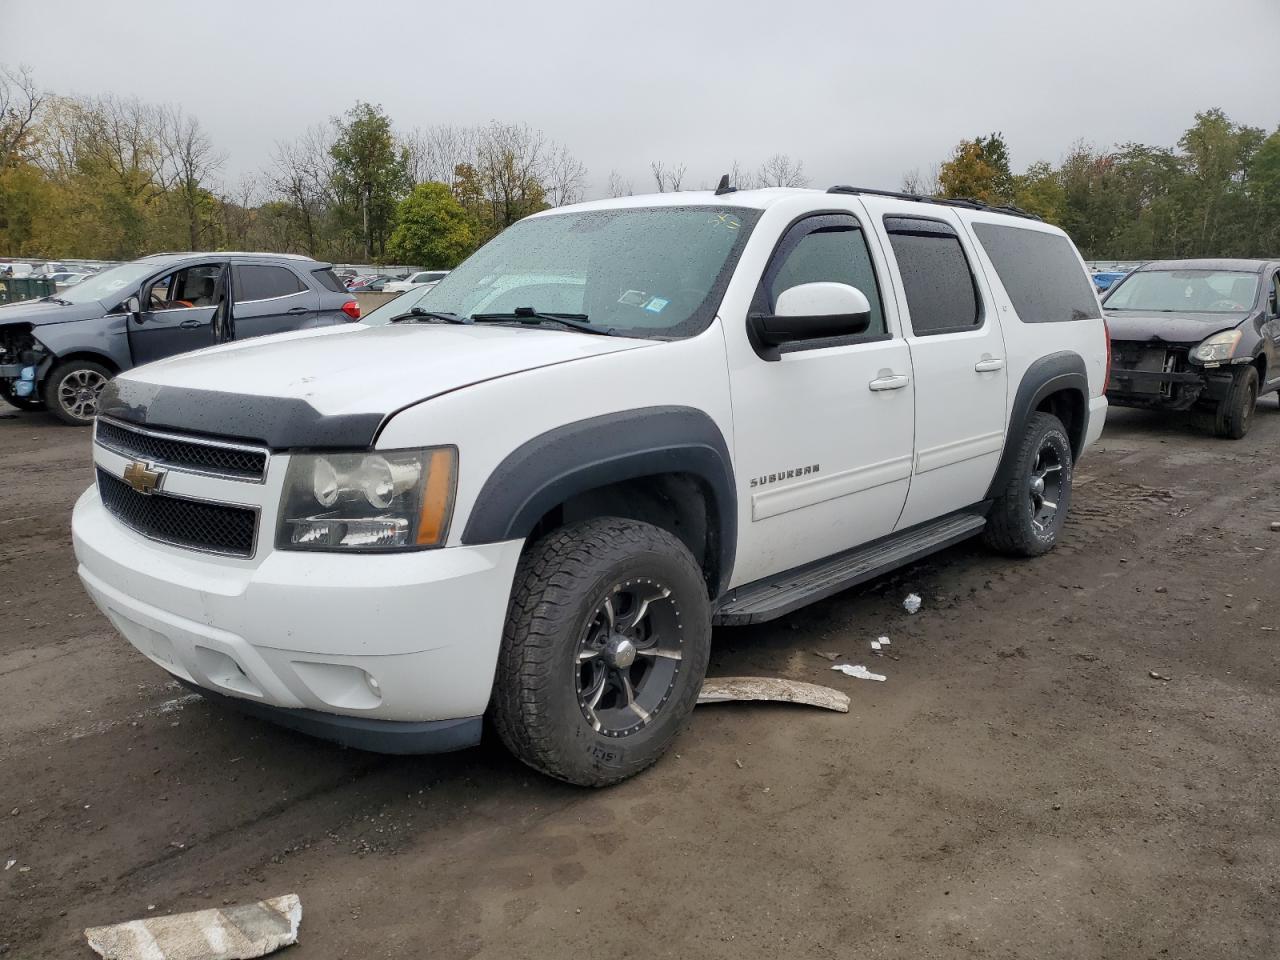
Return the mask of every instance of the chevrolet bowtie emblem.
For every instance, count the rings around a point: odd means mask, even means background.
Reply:
[[[148,495],[155,493],[161,487],[166,471],[155,469],[147,463],[135,461],[128,464],[124,471],[123,478],[135,491],[141,494]]]

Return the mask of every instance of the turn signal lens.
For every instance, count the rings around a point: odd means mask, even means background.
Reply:
[[[341,308],[342,312],[353,321],[361,319],[361,310],[357,301],[353,299],[344,303]]]
[[[456,485],[457,452],[455,448],[436,448],[430,453],[416,541],[419,546],[437,546],[442,544],[447,533],[449,520],[451,516]]]

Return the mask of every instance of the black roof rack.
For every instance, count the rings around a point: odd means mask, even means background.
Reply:
[[[897,199],[999,213],[1041,221],[1041,217],[1013,205],[997,205],[989,204],[970,198],[938,198],[877,189],[843,185],[837,185],[829,188],[826,193],[833,194],[865,195],[887,197]]]

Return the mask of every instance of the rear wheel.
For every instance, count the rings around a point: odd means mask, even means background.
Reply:
[[[97,362],[85,360],[70,360],[53,367],[43,386],[43,400],[48,410],[65,423],[78,426],[91,425],[96,417],[99,395],[113,375],[106,367]]]
[[[700,693],[710,647],[710,604],[701,571],[686,547],[671,534],[647,524],[612,517],[574,524],[556,531],[531,547],[519,564],[500,653],[492,706],[493,723],[505,745],[523,762],[553,777],[583,786],[605,786],[632,776],[657,761],[684,727]]]
[[[1058,417],[1038,411],[1030,417],[1017,451],[1015,469],[998,496],[990,514],[984,536],[989,545],[1011,555],[1028,557],[1043,554],[1054,547],[1067,515],[1072,493],[1073,463],[1071,444],[1064,427]]]
[[[1215,416],[1214,431],[1217,436],[1232,439],[1240,439],[1246,435],[1251,425],[1258,397],[1259,381],[1257,369],[1253,365],[1237,371],[1227,394],[1219,403]]]

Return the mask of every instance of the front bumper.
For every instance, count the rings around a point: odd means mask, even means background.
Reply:
[[[272,551],[254,561],[200,554],[149,540],[120,524],[104,507],[93,486],[76,503],[72,525],[78,571],[86,589],[114,626],[141,652],[184,683],[236,700],[241,707],[288,725],[357,746],[397,753],[389,741],[402,733],[411,751],[455,748],[479,733],[479,718],[487,707],[509,594],[522,543],[511,542],[386,555],[347,555]],[[423,725],[460,720],[473,722],[432,727]]]

